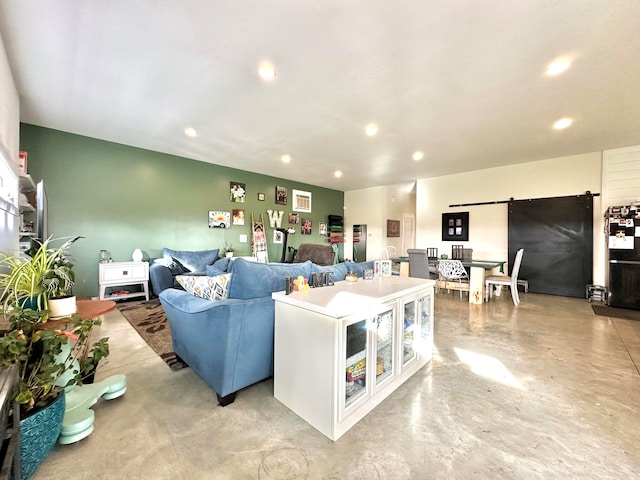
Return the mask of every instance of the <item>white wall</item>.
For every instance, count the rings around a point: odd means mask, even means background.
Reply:
[[[18,244],[17,228],[18,217],[7,212],[8,204],[17,205],[18,190],[17,173],[17,164],[19,149],[19,99],[1,35],[0,38],[0,133],[0,198],[6,201],[0,203],[0,251],[8,253],[17,252]]]
[[[473,257],[481,259],[508,259],[508,208],[506,203],[478,206],[449,208],[449,205],[483,202],[492,202],[513,199],[542,198],[583,194],[587,191],[600,194],[601,185],[602,157],[600,152],[550,159],[453,175],[418,180],[416,187],[416,248],[439,247],[439,254],[446,253],[450,255],[452,242],[442,242],[441,237],[441,213],[469,211],[469,242],[460,242],[467,248],[473,248]],[[604,284],[603,218],[601,212],[600,197],[594,197],[594,283]]]
[[[402,237],[387,237],[387,220],[399,220],[402,224],[402,217],[404,213],[415,214],[415,192],[412,185],[405,186],[385,186],[345,192],[345,208],[344,212],[345,234],[344,251],[345,258],[352,258],[353,236],[353,225],[367,225],[367,260],[371,260],[384,258],[384,250],[387,245],[396,246],[398,255],[401,254]]]

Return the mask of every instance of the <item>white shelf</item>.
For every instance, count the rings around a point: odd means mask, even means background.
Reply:
[[[134,292],[126,294],[109,294],[104,296],[105,301],[106,300],[111,300],[115,301],[120,300],[131,298],[142,297],[146,297],[147,294],[143,291],[139,292]]]
[[[19,234],[19,236],[24,237],[32,237],[36,236],[36,233],[34,232],[26,232],[20,231]]]
[[[28,203],[24,203],[26,204],[20,204],[19,206],[19,210],[22,212],[35,212],[35,208],[30,204]]]
[[[20,191],[23,192],[31,192],[36,190],[36,186],[32,178],[29,174],[21,174],[19,179],[19,183]]]

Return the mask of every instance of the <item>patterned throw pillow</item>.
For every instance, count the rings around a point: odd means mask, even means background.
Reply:
[[[227,273],[211,277],[202,275],[202,276],[179,275],[175,278],[181,286],[189,293],[198,297],[213,301],[227,299],[228,286],[232,273]]]

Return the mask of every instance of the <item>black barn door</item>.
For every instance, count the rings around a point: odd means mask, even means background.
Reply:
[[[517,249],[524,248],[524,255],[518,277],[528,280],[530,292],[585,298],[585,286],[592,283],[593,251],[593,197],[589,194],[577,196],[513,201],[509,202],[508,231],[509,263],[513,263]]]

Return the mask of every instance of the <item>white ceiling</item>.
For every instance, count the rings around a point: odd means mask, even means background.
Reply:
[[[339,190],[407,183],[415,179],[640,144],[640,0],[227,0],[0,0],[0,26],[21,98],[21,119],[28,123]],[[570,57],[573,66],[561,76],[545,77],[545,65],[559,57]],[[255,73],[262,62],[272,62],[279,75],[267,84]],[[564,115],[574,118],[574,126],[562,131],[551,130],[552,123]],[[374,121],[381,131],[375,138],[364,136],[364,127]],[[194,139],[184,136],[184,127],[193,125],[200,134]],[[423,151],[426,157],[417,163],[410,158],[415,149]],[[293,158],[287,166],[279,160],[284,153]],[[334,178],[336,168],[344,172],[343,178]]]

